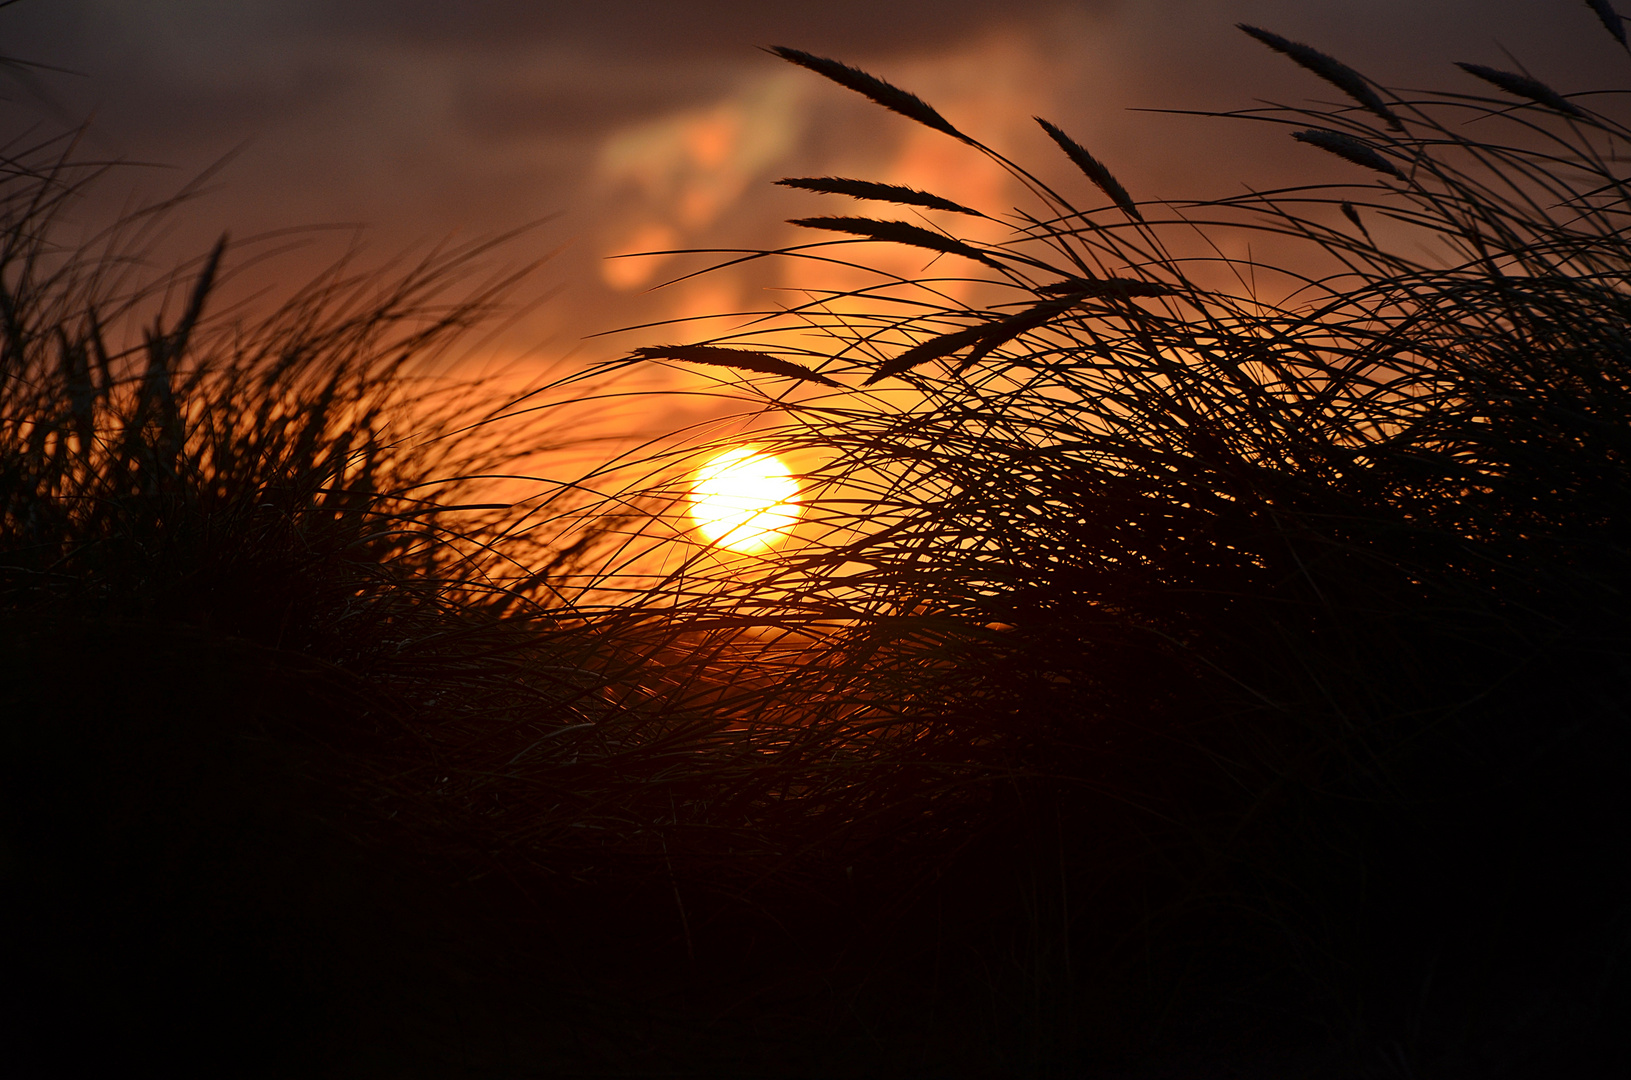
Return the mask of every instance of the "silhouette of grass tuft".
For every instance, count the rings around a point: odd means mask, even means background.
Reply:
[[[967,1074],[1068,1075],[1174,1044],[1210,1063],[1264,1060],[1268,1047],[1427,1073],[1482,1055],[1542,1072],[1564,1057],[1589,1071],[1614,1058],[1623,962],[1593,951],[1619,918],[1610,876],[1588,853],[1604,836],[1631,836],[1631,810],[1612,777],[1627,752],[1626,643],[1617,609],[1630,580],[1631,446],[1624,188],[1612,168],[1631,136],[1620,120],[1503,75],[1497,86],[1548,107],[1553,118],[1460,94],[1412,95],[1408,113],[1343,65],[1263,30],[1245,30],[1340,87],[1366,109],[1275,107],[1222,116],[1292,126],[1294,137],[1385,177],[1181,205],[1104,225],[969,135],[954,133],[1045,199],[1047,213],[1018,213],[1012,241],[980,244],[868,218],[798,222],[977,259],[989,306],[953,304],[939,282],[891,276],[793,308],[799,328],[757,334],[754,347],[829,356],[820,370],[853,389],[797,397],[766,390],[754,437],[814,466],[806,477],[809,526],[747,578],[719,577],[672,611],[678,625],[742,623],[811,642],[804,659],[750,711],[803,706],[812,729],[860,728],[873,715],[961,771],[923,813],[969,825],[962,846],[889,848],[903,916],[955,928],[959,948],[923,945],[940,976],[880,957],[861,981],[925,1003],[912,1028],[928,1043],[969,1045],[949,1013],[981,1016],[990,1040],[963,1060]],[[1225,236],[1276,238],[1277,263],[1240,268],[1219,257]],[[909,764],[878,749],[869,784]],[[822,244],[760,254],[826,260]],[[1094,178],[1074,144],[1048,130],[1067,157]],[[1572,1003],[1557,1013],[1536,1012],[1539,992]]]

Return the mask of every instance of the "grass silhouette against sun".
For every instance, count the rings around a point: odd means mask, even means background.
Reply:
[[[824,239],[757,258],[850,259],[853,244],[906,244],[949,268],[805,303],[800,328],[635,350],[622,364],[703,363],[751,402],[754,447],[802,464],[791,540],[728,559],[694,545],[678,570],[651,571],[650,555],[690,532],[687,477],[723,444],[616,462],[652,478],[597,503],[576,483],[519,508],[488,506],[481,485],[505,466],[505,411],[430,393],[417,366],[490,312],[514,281],[471,270],[484,250],[456,251],[390,281],[339,269],[257,324],[211,320],[206,309],[229,248],[162,288],[136,289],[117,248],[62,254],[51,216],[73,194],[72,169],[51,147],[10,149],[4,191],[0,411],[6,864],[11,966],[40,990],[20,1013],[41,1059],[80,1026],[73,1053],[115,1064],[156,1056],[239,1071],[365,1074],[1079,1075],[1086,1069],[1322,1068],[1329,1075],[1598,1075],[1624,1056],[1626,914],[1614,886],[1628,836],[1625,590],[1631,582],[1631,307],[1617,98],[1561,95],[1527,75],[1467,64],[1457,92],[1392,92],[1306,45],[1241,28],[1342,94],[1336,104],[1237,111],[1353,168],[1353,181],[1194,203],[1138,201],[1069,133],[1041,120],[1073,183],[1050,183],[986,147],[915,96],[855,68],[788,48],[777,54],[1000,162],[1035,198],[1002,245],[958,238],[955,222],[994,211],[848,177],[790,178],[788,187],[894,205],[888,215],[800,218]],[[1278,265],[1242,267],[1219,254],[1232,236],[1273,238]],[[133,346],[110,345],[110,326],[143,326]]]

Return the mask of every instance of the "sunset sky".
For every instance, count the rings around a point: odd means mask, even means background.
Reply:
[[[1518,66],[1568,92],[1623,82],[1627,61],[1579,0],[1015,0],[1003,5],[967,0],[827,0],[821,3],[462,0],[19,0],[0,11],[5,53],[73,72],[8,78],[9,122],[90,123],[81,153],[155,164],[110,178],[86,222],[132,195],[161,196],[232,150],[240,152],[177,224],[174,251],[195,254],[223,229],[240,238],[292,226],[354,222],[380,257],[417,245],[496,233],[543,218],[551,219],[506,250],[519,263],[562,248],[537,278],[537,291],[559,289],[533,316],[517,354],[528,365],[590,362],[652,341],[696,340],[703,327],[582,341],[585,334],[667,318],[775,305],[770,288],[794,283],[789,272],[756,265],[649,293],[650,287],[701,262],[685,258],[608,261],[609,255],[663,247],[775,247],[800,238],[784,218],[851,211],[858,203],[772,187],[782,175],[846,175],[911,184],[1000,212],[1017,199],[988,161],[759,49],[777,43],[844,60],[919,93],[962,128],[1044,171],[1077,182],[1030,117],[1052,118],[1107,163],[1137,198],[1187,198],[1322,176],[1334,163],[1278,134],[1215,121],[1135,113],[1136,108],[1236,109],[1260,99],[1330,98],[1335,92],[1232,28],[1245,20],[1327,50],[1383,84],[1485,90],[1450,65],[1453,60]],[[277,264],[296,277],[351,242],[335,233]]]

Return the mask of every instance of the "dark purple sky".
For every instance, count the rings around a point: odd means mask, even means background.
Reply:
[[[1057,163],[1031,115],[1053,118],[1108,163],[1137,197],[1182,198],[1265,185],[1312,160],[1309,149],[1227,124],[1128,112],[1135,107],[1238,108],[1262,97],[1293,101],[1335,93],[1232,28],[1249,21],[1331,52],[1384,84],[1482,89],[1450,65],[1457,59],[1511,67],[1502,47],[1562,91],[1618,85],[1631,68],[1581,0],[885,0],[809,2],[449,0],[22,0],[0,11],[3,52],[79,73],[41,76],[50,106],[7,83],[10,118],[92,119],[85,153],[166,164],[109,180],[108,196],[164,193],[228,151],[242,148],[213,191],[179,219],[175,246],[196,252],[223,228],[240,237],[287,226],[334,222],[365,224],[371,252],[497,232],[552,214],[554,219],[510,249],[517,262],[565,245],[538,281],[563,290],[528,324],[542,364],[591,331],[702,311],[769,305],[765,275],[736,271],[648,294],[647,287],[691,262],[606,262],[613,253],[646,248],[780,245],[794,238],[787,216],[848,211],[822,197],[770,187],[780,175],[839,174],[912,183],[1003,211],[1015,197],[981,159],[755,47],[779,43],[839,58],[914,90],[962,127],[1027,162]],[[332,241],[287,263],[291,275],[333,253]],[[584,345],[578,360],[614,354],[619,338]],[[698,336],[677,330],[628,344]]]

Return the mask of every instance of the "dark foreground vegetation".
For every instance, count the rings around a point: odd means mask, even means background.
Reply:
[[[803,330],[639,350],[626,363],[707,362],[762,401],[758,441],[811,458],[808,533],[767,555],[721,565],[710,555],[636,588],[630,551],[662,541],[663,488],[505,509],[482,502],[482,476],[505,470],[503,412],[424,377],[429,362],[498,304],[510,282],[477,276],[478,251],[453,252],[392,282],[338,270],[254,324],[209,315],[228,249],[145,289],[132,284],[118,247],[60,250],[53,221],[83,178],[51,145],[8,149],[0,243],[0,742],[8,1057],[38,1077],[155,1067],[180,1076],[1619,1076],[1628,1073],[1631,809],[1631,306],[1624,128],[1616,96],[1563,97],[1525,76],[1469,66],[1463,93],[1390,93],[1309,48],[1248,29],[1343,95],[1336,105],[1242,111],[1353,167],[1355,182],[1195,204],[1137,202],[1068,134],[1043,124],[1097,209],[1005,161],[1037,199],[1008,244],[975,244],[938,229],[974,212],[921,192],[831,177],[791,180],[794,187],[897,204],[925,217],[809,217],[832,240],[766,257],[843,258],[851,241],[914,245],[957,269],[810,303]],[[834,62],[783,49],[781,55],[990,155],[916,97]],[[1246,232],[1284,256],[1248,271],[1198,244]]]

